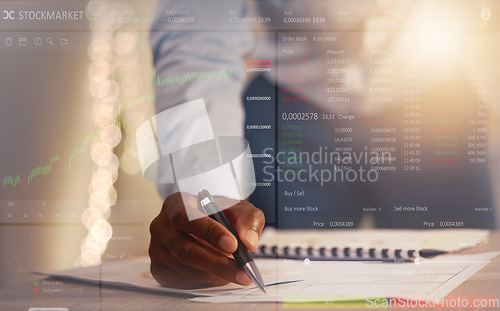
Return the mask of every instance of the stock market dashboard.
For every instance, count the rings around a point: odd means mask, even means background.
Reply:
[[[279,228],[332,229],[352,229],[363,227],[428,229],[447,228],[496,228],[500,223],[498,204],[500,189],[500,61],[500,3],[493,1],[348,1],[338,0],[240,1],[214,0],[158,1],[1,1],[0,6],[0,228],[2,287],[10,286],[18,278],[18,268],[42,269],[92,265],[107,260],[132,258],[147,253],[149,223],[160,210],[164,198],[175,185],[155,185],[142,179],[135,134],[139,125],[159,111],[201,97],[205,99],[212,124],[225,134],[244,135],[250,143],[256,178],[255,191],[248,200],[264,211],[267,225]]]

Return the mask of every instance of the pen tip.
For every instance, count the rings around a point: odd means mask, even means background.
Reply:
[[[266,293],[265,284],[259,271],[254,261],[252,260],[248,262],[243,266],[243,269],[248,276],[252,281],[262,292]]]

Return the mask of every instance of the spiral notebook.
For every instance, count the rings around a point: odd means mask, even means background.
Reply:
[[[420,257],[428,258],[480,245],[487,240],[490,231],[479,229],[438,229],[430,230],[384,229],[362,230],[277,230],[273,228],[266,228],[261,237],[258,250],[253,255],[257,257],[272,257],[302,259],[306,258],[318,260],[373,260],[377,261],[408,260],[413,260]]]

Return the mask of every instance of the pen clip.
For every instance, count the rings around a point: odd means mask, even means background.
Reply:
[[[197,209],[205,216],[209,216],[205,209],[203,207],[200,201],[199,200],[197,201],[198,205]]]

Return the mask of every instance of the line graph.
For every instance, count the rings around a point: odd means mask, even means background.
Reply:
[[[179,86],[191,81],[210,80],[216,80],[229,79],[233,74],[232,70],[227,70],[215,71],[209,71],[191,72],[184,74],[160,79],[159,75],[155,71],[154,76],[154,89],[153,93],[135,98],[122,103],[120,106],[118,115],[116,119],[116,125],[121,130],[122,124],[121,120],[123,111],[128,108],[140,104],[150,103],[156,100],[157,88]],[[77,158],[78,155],[86,150],[89,143],[100,135],[100,130],[95,130],[84,137],[81,144],[71,152],[67,160],[63,160],[61,154],[54,155],[47,161],[45,165],[35,167],[24,177],[20,174],[3,177],[3,186],[12,188],[13,191],[20,185],[27,188],[37,176],[43,176],[51,173],[56,165],[61,165],[65,173],[71,173],[73,161]]]
[[[81,146],[72,151],[71,155],[67,161],[68,163],[67,168],[65,161],[61,159],[61,155],[60,154],[52,156],[48,164],[44,166],[39,166],[32,169],[30,173],[25,180],[21,179],[21,175],[17,175],[16,177],[10,176],[6,176],[3,181],[3,186],[12,186],[13,190],[19,185],[23,185],[27,187],[35,177],[45,175],[50,173],[53,169],[55,163],[60,163],[62,166],[65,173],[71,173],[72,167],[72,162],[77,156],[77,155],[86,150],[87,144],[100,134],[100,130],[95,131],[90,133],[85,137]]]
[[[31,253],[26,250],[22,250],[15,255],[15,256],[8,258],[7,257],[7,251],[5,248],[5,256],[6,254],[5,263],[5,267],[9,267],[7,268],[14,267],[30,267],[41,266],[43,263],[39,260],[35,259],[35,257],[33,257]]]

